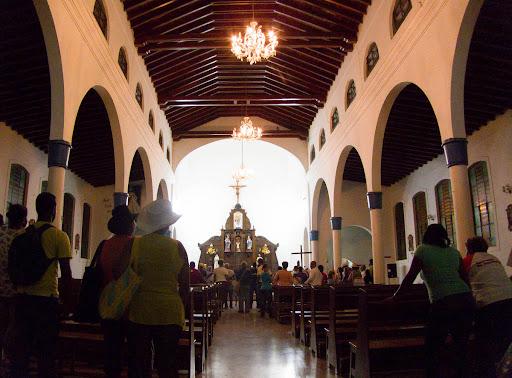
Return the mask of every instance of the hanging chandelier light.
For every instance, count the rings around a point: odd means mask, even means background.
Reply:
[[[232,47],[231,51],[235,54],[238,59],[243,60],[245,58],[251,65],[264,59],[268,59],[271,57],[276,55],[276,47],[278,43],[277,35],[273,31],[269,31],[267,35],[268,39],[268,44],[265,45],[266,39],[265,35],[261,30],[261,24],[259,27],[257,22],[253,20],[247,28],[243,40],[240,32],[238,36],[232,36]]]
[[[240,141],[246,140],[249,141],[260,139],[262,135],[262,130],[258,126],[257,128],[253,126],[252,122],[248,116],[245,116],[243,122],[242,120],[238,131],[236,128],[233,131],[232,137],[237,140]]]
[[[233,179],[237,182],[249,179],[253,177],[253,171],[250,169],[246,168],[242,160],[241,166],[235,171],[232,174]]]

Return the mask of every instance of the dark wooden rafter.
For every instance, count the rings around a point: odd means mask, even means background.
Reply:
[[[174,138],[183,137],[179,136],[218,117],[229,116],[242,116],[248,107],[253,117],[260,117],[293,131],[293,127],[308,130],[318,110],[325,102],[327,94],[347,53],[353,50],[359,28],[371,2],[362,0],[322,1],[288,0],[219,0],[215,1],[195,0],[186,2],[151,0],[140,2],[125,0],[123,5],[134,32],[135,44],[143,58],[157,91],[160,106],[165,112]],[[272,28],[279,36],[278,55],[268,60],[251,66],[246,62],[240,62],[231,52],[230,36],[243,32],[253,17],[254,8],[254,17],[265,33]],[[206,108],[221,108],[216,112]]]

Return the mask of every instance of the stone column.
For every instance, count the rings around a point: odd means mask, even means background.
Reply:
[[[342,259],[341,240],[341,235],[342,217],[331,217],[330,222],[331,220],[331,225],[333,241],[333,267],[335,271],[341,266]]]
[[[65,173],[67,169],[71,144],[64,140],[49,140],[48,161],[48,167],[49,167],[47,191],[53,194],[56,198],[57,210],[55,219],[53,223],[55,226],[60,228],[62,224],[63,204]]]
[[[457,246],[460,251],[464,250],[465,243],[469,237],[474,236],[474,221],[471,194],[467,169],[468,164],[467,143],[466,138],[452,138],[444,141],[443,146],[445,153],[448,167],[450,175],[453,201],[457,239]]]
[[[318,242],[319,234],[318,230],[311,230],[310,233],[310,240],[312,256],[312,260],[316,261],[318,265],[319,263],[319,253]]]
[[[128,203],[129,194],[128,193],[120,192],[114,192],[114,208],[121,205],[127,205]]]
[[[374,284],[385,284],[385,274],[386,270],[384,258],[383,233],[382,218],[382,192],[369,192],[367,195],[370,212],[371,220],[372,242],[373,262]]]

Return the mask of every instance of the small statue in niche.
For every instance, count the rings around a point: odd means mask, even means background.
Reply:
[[[251,235],[248,235],[247,240],[247,250],[252,250],[252,240],[250,236]]]
[[[241,252],[240,246],[241,242],[240,237],[236,237],[236,252]]]
[[[508,222],[508,227],[509,231],[512,231],[512,204],[508,205],[508,206],[506,210]]]
[[[408,237],[408,245],[409,251],[414,251],[414,240],[412,234],[409,234]]]
[[[226,235],[224,242],[225,242],[225,252],[230,252],[230,248],[231,242],[229,236],[230,235]]]

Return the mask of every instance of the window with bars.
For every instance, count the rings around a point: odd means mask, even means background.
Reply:
[[[122,46],[119,51],[118,59],[118,63],[125,77],[128,78],[128,65],[126,53],[125,49]]]
[[[339,115],[337,107],[335,107],[331,118],[331,131],[333,131],[335,129],[339,122]]]
[[[315,157],[316,157],[315,148],[316,147],[312,146],[310,154],[310,164],[314,161]]]
[[[472,200],[474,220],[475,224],[475,231],[476,235],[484,237],[488,242],[490,246],[496,246],[496,234],[494,220],[494,206],[491,196],[491,192],[488,171],[486,162],[481,161],[472,165],[468,170]]]
[[[152,110],[150,110],[148,119],[148,123],[150,127],[153,132],[155,131],[154,124],[154,118]]]
[[[397,32],[399,28],[402,24],[412,8],[412,4],[410,0],[397,0],[393,9],[393,17],[392,15],[393,23],[393,36]]]
[[[447,231],[449,237],[452,242],[452,244],[456,249],[456,237],[455,218],[454,213],[452,192],[450,180],[446,179],[439,182],[436,186],[436,197],[438,218],[438,222],[444,226]]]
[[[321,149],[324,145],[326,141],[326,138],[325,131],[323,128],[320,135],[320,142],[319,149]]]
[[[366,59],[366,76],[368,77],[374,68],[377,63],[379,59],[379,52],[377,46],[375,42],[373,42],[370,46]]]
[[[105,38],[107,38],[107,29],[108,23],[105,9],[103,4],[101,0],[96,0],[94,5],[93,14]]]
[[[159,144],[163,151],[163,135],[161,131],[160,130],[159,137]]]
[[[136,88],[135,94],[135,98],[141,109],[143,109],[143,96],[141,87],[139,83],[137,83]]]
[[[89,257],[89,247],[90,229],[91,213],[91,209],[90,204],[84,203],[83,210],[82,231],[81,236],[82,234],[81,245],[81,258],[88,259]]]
[[[424,234],[428,226],[426,198],[425,192],[418,192],[413,198],[413,210],[414,214],[415,226],[416,246],[420,246]]]
[[[395,205],[394,211],[395,223],[396,242],[397,252],[397,260],[402,260],[407,259],[406,248],[405,220],[404,217],[404,207],[402,202],[400,202]]]
[[[9,179],[9,184],[7,200],[7,212],[11,204],[20,204],[26,207],[26,201],[29,178],[28,172],[23,166],[16,164],[12,164],[11,167]]]
[[[349,83],[347,92],[346,97],[347,109],[356,97],[357,93],[356,92],[356,88],[354,80],[351,80]]]

